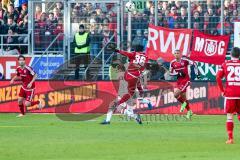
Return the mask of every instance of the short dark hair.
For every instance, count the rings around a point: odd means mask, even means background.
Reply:
[[[83,24],[80,24],[79,27],[79,29],[84,29],[85,28]]]
[[[18,56],[18,61],[21,57],[22,58],[25,60],[25,57],[23,55],[19,55],[21,56]]]
[[[178,50],[177,48],[174,52],[174,54],[177,52],[181,53],[180,52],[179,48]]]
[[[240,49],[238,47],[234,47],[231,52],[231,56],[235,58],[239,58],[240,56]]]

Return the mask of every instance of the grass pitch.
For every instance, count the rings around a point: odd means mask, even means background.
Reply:
[[[178,121],[172,120],[163,120],[155,122],[144,123],[143,125],[137,125],[134,121],[126,122],[115,116],[110,126],[102,126],[98,124],[103,120],[103,116],[93,121],[76,122],[62,121],[55,115],[29,114],[25,117],[21,118],[15,118],[16,114],[0,114],[0,160],[168,160],[224,160],[228,159],[235,160],[239,160],[240,138],[240,133],[239,122],[235,119],[235,145],[226,145],[225,141],[227,137],[225,130],[225,116],[195,116],[192,121],[188,121],[182,120]]]

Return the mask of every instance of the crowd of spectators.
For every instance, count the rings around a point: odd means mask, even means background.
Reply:
[[[27,36],[20,36],[20,34],[27,34],[28,32],[28,10],[27,1],[21,1],[21,3],[16,3],[14,0],[10,1],[12,0],[5,1],[7,0],[2,0],[0,4],[0,33],[1,37],[0,42],[6,45],[0,47],[0,55],[13,55],[20,54],[20,52],[27,52],[27,45],[25,46],[15,46],[12,44],[27,44],[28,40]]]
[[[111,3],[72,3],[71,10],[71,24],[84,24],[86,29],[89,31],[91,39],[91,56],[94,58],[101,49],[110,39],[114,34],[115,36],[112,41],[116,41],[117,19],[117,11],[118,5]],[[48,3],[44,9],[41,4],[34,4],[34,42],[36,50],[43,51],[59,33],[63,33],[63,3],[59,2],[54,3]],[[19,5],[13,0],[3,0],[0,4],[0,34],[5,36],[2,41],[6,44],[25,44],[29,42],[27,37],[14,36],[12,35],[24,34],[28,34],[28,11],[27,0],[21,2],[25,2]],[[221,28],[221,1],[217,0],[211,0],[199,1],[191,1],[191,28],[202,31],[206,33],[216,35],[220,34]],[[167,1],[159,1],[157,7],[157,25],[170,28],[188,28],[188,1],[176,0],[169,0]],[[146,1],[144,9],[134,11],[132,14],[132,40],[133,44],[141,44],[146,46],[148,33],[147,28],[150,23],[154,23],[155,11],[154,1]],[[240,21],[240,5],[238,0],[224,0],[224,12],[223,14],[224,34],[233,34],[233,21]],[[23,47],[5,46],[3,48],[5,54],[18,54]],[[59,36],[54,44],[51,48],[55,50],[62,50],[63,45],[63,36]],[[127,40],[127,14],[125,11],[124,18],[124,40]]]
[[[35,50],[40,51],[44,51],[50,44],[55,38],[57,38],[53,45],[50,48],[50,50],[58,51],[62,51],[63,49],[63,39],[64,39],[63,35],[58,36],[58,34],[64,33],[63,32],[63,4],[64,3],[58,2],[54,3],[50,3],[43,9],[41,5],[36,5],[35,8],[34,21],[35,19],[34,32],[34,36]]]
[[[76,3],[71,6],[72,10],[71,23],[78,23],[83,24],[90,34],[91,44],[91,50],[90,52],[92,60],[98,54],[102,47],[106,45],[110,40],[113,35],[116,35],[117,30],[117,7],[115,4],[111,3],[104,3],[106,4],[96,3],[95,4],[89,3],[84,4],[82,3]],[[105,54],[107,59],[110,53],[106,49]],[[112,41],[116,40],[116,38],[113,38]]]

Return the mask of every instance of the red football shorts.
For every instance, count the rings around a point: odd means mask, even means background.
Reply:
[[[234,112],[240,113],[240,99],[225,99],[225,103],[224,110],[225,108],[225,113],[236,113]]]
[[[19,93],[19,97],[22,97],[26,99],[24,100],[31,102],[32,101],[34,97],[35,89],[24,89],[22,86]]]
[[[177,82],[177,86],[176,87],[183,92],[186,92],[187,88],[190,84],[190,82],[187,78],[187,80],[178,80]]]
[[[128,89],[129,93],[133,94],[134,93],[138,83],[139,79],[139,78],[135,76],[130,73],[126,73],[124,76],[125,81],[127,81],[128,85]]]

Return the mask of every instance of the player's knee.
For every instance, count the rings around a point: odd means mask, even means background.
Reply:
[[[18,99],[18,104],[21,105],[23,104],[23,100],[22,99]]]
[[[31,102],[27,101],[26,100],[25,105],[26,107],[30,107],[31,106]]]
[[[128,93],[130,97],[134,95],[135,91],[136,90],[129,90],[129,93]]]
[[[227,113],[227,121],[232,121],[233,119],[233,114],[231,113]]]
[[[174,97],[177,98],[178,98],[180,94],[178,93],[180,92],[174,92]]]

